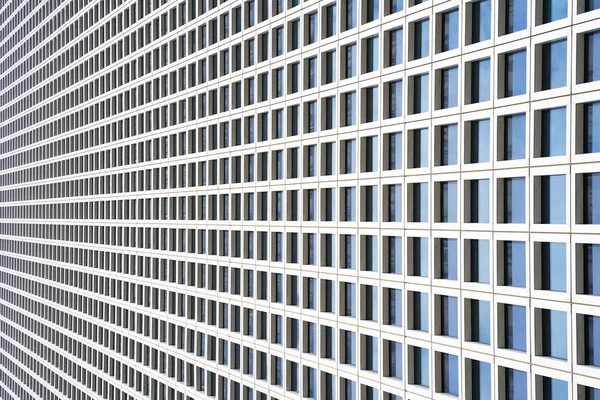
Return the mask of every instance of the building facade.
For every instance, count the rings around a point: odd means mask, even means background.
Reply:
[[[5,0],[0,9],[0,399],[349,399],[600,400],[600,0],[72,0]]]

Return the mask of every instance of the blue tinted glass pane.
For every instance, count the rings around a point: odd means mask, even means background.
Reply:
[[[388,147],[389,155],[389,169],[391,170],[402,169],[402,133],[400,132],[398,133],[393,133],[389,135]]]
[[[505,269],[504,284],[507,286],[526,287],[527,266],[526,255],[526,244],[522,241],[506,241],[504,244],[504,257]]]
[[[543,5],[543,23],[547,23],[561,19],[566,18],[568,14],[568,0],[544,0]]]
[[[458,10],[453,10],[443,14],[442,19],[442,27],[443,31],[442,42],[442,51],[446,51],[458,48],[458,21],[459,15]]]
[[[505,180],[505,223],[525,223],[525,182],[525,178],[510,178]]]
[[[414,361],[415,365],[414,368],[415,374],[414,379],[414,383],[421,386],[429,387],[429,350],[425,348],[415,347],[414,350]]]
[[[566,243],[550,242],[540,243],[541,251],[541,266],[542,272],[541,281],[541,289],[564,292],[566,291]]]
[[[543,348],[543,355],[565,360],[567,359],[567,351],[568,347],[567,338],[567,313],[562,311],[550,310],[542,310],[542,316],[543,320],[542,325],[542,331],[543,338],[542,342]]]
[[[485,179],[477,180],[471,181],[470,216],[470,223],[489,223],[489,210],[490,206],[489,191],[489,180]],[[469,219],[469,216],[465,217]]]
[[[526,79],[527,75],[526,73],[527,69],[527,55],[526,50],[521,50],[515,52],[506,54],[505,59],[505,90],[504,97],[518,96],[526,93],[526,87],[527,83]],[[521,2],[523,1],[519,0],[517,1]]]
[[[402,379],[402,344],[395,342],[390,342],[390,376],[398,379]]]
[[[506,398],[510,400],[527,400],[527,380],[528,380],[526,372],[507,368],[506,371]]]
[[[443,296],[442,300],[442,304],[443,310],[442,309],[443,317],[442,322],[443,324],[441,333],[446,336],[454,337],[458,337],[458,299],[455,297],[447,296]]]
[[[490,147],[489,143],[490,139],[490,121],[488,119],[484,120],[473,121],[471,124],[471,147],[470,151],[471,157],[471,163],[478,163],[489,162],[490,156]]]
[[[471,304],[471,312],[473,331],[471,340],[479,343],[490,344],[490,301],[474,300]]]
[[[586,365],[600,366],[600,351],[598,350],[600,347],[600,316],[585,315],[584,332],[584,342],[585,352],[584,356]]]
[[[414,303],[415,321],[415,329],[423,331],[428,332],[428,324],[429,320],[428,313],[429,309],[428,302],[428,293],[415,292],[413,298]]]
[[[585,10],[586,12],[598,9],[600,9],[600,0],[585,0]]]
[[[589,153],[600,152],[600,102],[584,104],[583,109],[583,153]]]
[[[397,65],[402,63],[403,41],[403,28],[393,30],[389,32],[389,66]]]
[[[429,19],[423,19],[425,20],[418,21],[414,23],[414,50],[413,48],[414,59],[418,59],[429,56]]]
[[[413,151],[413,168],[420,168],[427,167],[428,163],[428,156],[429,152],[428,145],[428,129],[421,129],[412,131],[413,135],[414,148]]]
[[[441,182],[441,189],[442,193],[441,196],[441,222],[453,223],[457,222],[457,184],[456,180],[451,182]]]
[[[505,150],[504,159],[509,160],[524,159],[526,156],[526,137],[527,133],[526,124],[526,117],[524,113],[522,114],[518,114],[505,117],[504,121],[505,123]]]
[[[473,359],[471,365],[472,371],[471,380],[470,380],[472,387],[473,399],[484,400],[491,400],[491,365],[485,362],[474,360]]]
[[[505,34],[516,32],[527,28],[527,18],[528,14],[527,9],[527,1],[519,0],[506,0],[505,7]]]
[[[600,31],[585,34],[584,53],[584,82],[588,82],[600,80]]]
[[[389,273],[402,274],[402,237],[389,237],[388,248],[389,252],[388,256],[389,268]]]
[[[447,354],[443,353],[442,356],[442,391],[453,396],[458,396],[458,357],[452,354]]]
[[[566,86],[567,76],[567,41],[566,39],[542,45],[542,90],[558,88]]]
[[[402,80],[394,82],[389,84],[389,117],[392,118],[400,117],[402,114]]]
[[[422,237],[413,238],[412,245],[413,243],[413,275],[416,276],[428,277],[428,238]]]
[[[472,3],[472,34],[471,43],[476,43],[490,39],[491,31],[490,23],[491,19],[491,0],[480,0]]]
[[[527,335],[526,328],[527,324],[526,307],[513,305],[506,305],[506,335],[505,340],[506,348],[525,352],[527,349]]]
[[[568,399],[568,382],[561,380],[547,377],[543,377],[542,381],[543,391],[543,398],[549,400]]]
[[[489,240],[471,240],[470,245],[471,269],[471,282],[486,283],[490,283],[490,273],[489,262],[490,252],[489,250],[490,244]]]
[[[441,165],[456,165],[458,157],[458,125],[456,124],[442,126],[440,129],[441,130],[440,135],[441,135],[440,162]]]
[[[428,86],[428,74],[423,74],[414,77],[413,86],[414,96],[413,113],[419,113],[428,111],[428,93],[429,95]]]
[[[441,255],[440,255],[442,266],[442,274],[441,278],[444,279],[457,280],[457,261],[458,253],[457,249],[458,245],[458,241],[455,239],[441,239],[440,247]]]
[[[452,68],[445,69],[442,71],[441,94],[441,108],[445,108],[456,107],[458,104],[458,70],[457,66]]]
[[[584,223],[591,224],[600,224],[600,173],[590,173],[584,175],[583,189],[584,201],[583,208],[584,206]]]
[[[542,223],[561,224],[566,223],[566,189],[566,175],[553,175],[551,176],[542,177]]]
[[[472,86],[471,91],[471,103],[476,103],[490,100],[490,59],[483,59],[485,60],[474,61],[471,66],[471,82]]]
[[[600,244],[586,244],[583,246],[584,250],[584,259],[583,263],[584,277],[584,293],[591,295],[600,295]]]
[[[428,183],[419,183],[414,185],[414,190],[413,194],[414,198],[414,205],[413,203],[414,211],[414,222],[428,222]]]
[[[542,110],[541,121],[542,127],[541,148],[540,152],[542,157],[561,156],[566,154],[566,108],[564,107]]]
[[[403,0],[390,0],[390,14],[398,12],[402,10],[403,8]]]

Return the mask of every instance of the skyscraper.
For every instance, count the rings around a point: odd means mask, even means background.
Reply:
[[[6,399],[325,400],[522,399],[600,400],[600,0],[5,0],[0,6],[0,399]]]

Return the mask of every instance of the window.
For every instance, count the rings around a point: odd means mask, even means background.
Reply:
[[[317,57],[312,57],[307,59],[306,60],[306,66],[307,70],[306,79],[306,89],[311,89],[317,87]]]
[[[523,352],[527,352],[527,333],[526,329],[527,325],[527,312],[525,306],[521,306],[509,304],[498,304],[498,311],[499,335],[499,347],[505,349],[509,349]]]
[[[583,60],[582,58],[583,66],[583,83],[591,82],[600,80],[600,31],[595,31],[583,34]]]
[[[457,297],[441,295],[442,296],[437,296],[436,325],[436,335],[446,336],[454,338],[458,338],[459,315],[458,312],[458,299]]]
[[[566,292],[567,272],[567,268],[566,243],[550,242],[535,242],[535,290],[545,290],[561,292]]]
[[[409,222],[428,222],[428,183],[410,183],[409,186],[409,202],[412,195],[412,213],[409,214],[410,217]]]
[[[465,372],[465,390],[471,393],[472,399],[488,400],[492,400],[491,371],[491,364],[482,361],[465,358],[466,365]]]
[[[536,347],[536,356],[550,357],[562,360],[567,360],[568,349],[567,334],[568,323],[567,322],[567,313],[562,311],[543,309],[535,309],[536,327],[536,332],[535,339],[538,344]]]
[[[344,116],[343,120],[344,122],[344,126],[352,126],[356,125],[356,92],[352,91],[354,92],[349,92],[342,95],[344,99]]]
[[[408,276],[429,277],[428,268],[428,237],[413,237],[408,239],[408,259],[409,267]]]
[[[467,103],[469,104],[473,104],[490,100],[490,58],[473,61],[467,64],[470,72],[470,79],[466,79]]]
[[[501,399],[506,400],[512,400],[527,399],[528,387],[528,379],[527,372],[505,367],[499,367],[500,384],[499,389]]]
[[[489,179],[481,179],[479,180],[471,180],[465,181],[465,222],[470,223],[490,223],[489,214],[490,204]]]
[[[526,288],[528,267],[527,266],[526,243],[522,241],[498,241],[498,285],[507,286]]]
[[[470,24],[466,25],[471,27],[466,29],[466,45],[475,44],[484,41],[489,40],[491,36],[491,0],[478,0],[466,4],[467,8],[466,9],[467,16],[466,20],[470,22]]]
[[[402,64],[403,62],[403,28],[397,28],[386,32],[386,38],[387,42],[384,54],[384,57],[387,61],[385,65],[386,67],[390,67]]]
[[[600,346],[600,316],[592,315],[585,315],[577,314],[578,324],[578,338],[583,337],[582,343],[578,343],[578,364],[591,366],[600,367],[600,352],[597,351]]]
[[[465,163],[469,164],[490,162],[490,121],[486,119],[484,120],[467,121],[465,124],[465,136],[464,140],[465,148]]]
[[[465,299],[465,324],[466,328],[465,333],[466,337],[465,340],[469,342],[475,342],[489,345],[491,336],[490,332],[491,326],[490,311],[490,302],[488,301],[472,299]]]
[[[402,326],[402,290],[398,289],[388,289],[386,288],[384,292],[384,300],[385,304],[384,313],[385,314],[384,323],[385,325]]]
[[[387,91],[388,101],[387,114],[388,112],[387,118],[397,118],[402,116],[402,80],[398,80],[396,81],[392,81],[387,83]]]
[[[548,23],[562,19],[567,18],[568,14],[568,3],[563,0],[538,0],[538,7],[541,7],[541,21],[537,24],[544,24]],[[538,16],[538,20],[540,20],[540,16]]]
[[[577,134],[576,150],[578,154],[596,153],[600,152],[600,102],[593,102],[591,103],[587,103],[577,106],[577,123],[578,127]]]
[[[384,4],[385,10],[385,15],[388,15],[393,14],[399,12],[403,10],[403,4],[404,0],[386,0]]]
[[[490,244],[489,240],[479,239],[465,239],[465,281],[468,282],[488,284],[490,283]]]
[[[345,30],[353,29],[357,27],[357,0],[345,0]]]
[[[384,158],[384,170],[395,170],[402,169],[402,132],[393,132],[385,135]]]
[[[577,294],[594,295],[600,295],[600,244],[577,244]]]
[[[451,124],[437,127],[436,130],[437,137],[436,138],[436,166],[443,166],[456,165],[458,162],[458,124]]]
[[[439,376],[441,381],[440,392],[453,396],[458,396],[459,390],[459,376],[458,357],[455,355],[444,353],[437,353],[439,362]]]
[[[377,121],[379,118],[378,112],[379,96],[378,91],[379,93],[378,87],[374,86],[363,89],[363,103],[364,117],[363,122],[368,123]]]
[[[366,56],[365,66],[362,73],[369,73],[375,71],[379,69],[379,36],[374,36],[364,40],[363,46],[365,46]]]
[[[538,138],[535,150],[535,157],[545,157],[562,156],[566,155],[566,136],[567,124],[566,107],[558,107],[560,108],[546,109],[537,112],[535,122],[540,126],[536,130]]]
[[[366,0],[364,4],[365,4],[364,11],[363,9],[364,14],[364,18],[363,19],[364,23],[368,23],[376,20],[379,19],[379,0]]]
[[[526,158],[526,142],[527,130],[526,115],[522,112],[521,114],[517,114],[500,117],[498,121],[498,137],[500,141],[498,148],[498,161],[509,160],[516,160]]]
[[[567,40],[564,39],[542,44],[537,46],[539,51],[541,52],[541,56],[538,60],[540,65],[537,71],[537,75],[541,75],[541,84],[536,85],[538,90],[548,90],[567,86]]]
[[[352,43],[343,47],[344,62],[342,66],[344,72],[344,79],[355,77],[357,73],[357,47],[356,43]]]
[[[378,372],[378,357],[379,353],[378,348],[378,338],[368,335],[361,335],[362,348],[361,352],[362,364],[361,369],[373,372]]]
[[[317,12],[313,12],[308,14],[306,18],[307,24],[306,45],[312,44],[316,42],[318,37],[318,16]]]
[[[428,293],[422,292],[416,292],[410,291],[408,300],[409,310],[409,329],[427,332],[429,331],[429,316]]]
[[[388,340],[384,340],[384,350],[382,354],[384,357],[384,376],[399,379],[403,379],[403,368],[402,353],[403,355],[402,343],[397,342]]]
[[[499,28],[500,35],[505,35],[523,30],[527,28],[527,20],[528,16],[527,5],[528,1],[516,0],[501,0],[500,5],[501,15],[499,19],[500,29]]]
[[[429,90],[428,86],[429,78],[429,74],[425,73],[426,74],[417,75],[410,78],[409,80],[412,84],[410,88],[410,93],[412,94],[411,101],[411,110],[410,114],[416,114],[430,111],[429,110]]]
[[[541,389],[538,395],[544,398],[568,398],[569,394],[569,386],[567,381],[559,380],[559,379],[536,375],[536,385]]]
[[[444,109],[458,106],[458,67],[450,67],[438,71],[439,87],[439,93],[437,101],[437,109]]]
[[[436,183],[437,189],[437,196],[436,222],[447,223],[457,223],[458,208],[457,205],[458,197],[457,186],[458,186],[456,181],[445,181]]]
[[[566,198],[567,188],[565,175],[550,175],[538,177],[537,181],[539,189],[535,193],[538,198],[536,202],[536,223],[549,224],[566,224]]]
[[[421,386],[428,388],[429,386],[429,349],[413,346],[409,346],[409,357],[410,367],[413,372],[410,380],[409,381],[410,384]]]
[[[424,20],[417,21],[412,24],[413,36],[412,49],[410,47],[408,51],[412,50],[412,54],[411,60],[415,60],[429,56],[429,19],[422,19]]]
[[[402,184],[394,184],[392,185],[385,185],[385,192],[387,196],[387,204],[388,208],[386,212],[385,208],[383,209],[387,216],[386,221],[389,222],[402,222]],[[384,203],[384,207],[387,205]]]
[[[336,8],[336,4],[331,4],[324,7],[324,16],[325,14],[324,24],[325,26],[323,30],[324,34],[324,39],[333,36],[337,33],[337,23]]]
[[[334,50],[323,53],[323,58],[324,68],[323,79],[323,84],[329,84],[335,82],[336,78],[336,51]]]
[[[436,259],[436,274],[435,278],[438,279],[457,280],[458,274],[458,240],[456,239],[445,238],[435,239],[436,247],[435,245]]]
[[[504,54],[500,56],[501,63],[499,67],[503,74],[500,81],[504,83],[500,88],[500,97],[503,98],[521,95],[527,93],[527,54],[526,50],[519,50],[513,52]]]
[[[459,13],[458,9],[453,9],[440,14],[441,29],[439,52],[446,52],[458,48],[459,42]]]
[[[330,129],[334,129],[336,125],[335,123],[336,113],[336,96],[330,96],[332,97],[327,97],[322,100],[324,106],[324,110],[323,115],[324,113],[323,129],[326,130]]]
[[[600,203],[600,173],[586,173],[577,175],[577,187],[576,206],[578,223],[589,224],[600,224],[600,207],[598,206]]]

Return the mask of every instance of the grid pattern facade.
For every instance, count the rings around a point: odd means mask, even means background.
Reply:
[[[600,0],[173,0],[8,0],[0,8],[0,398],[7,399],[327,399],[600,399]]]

